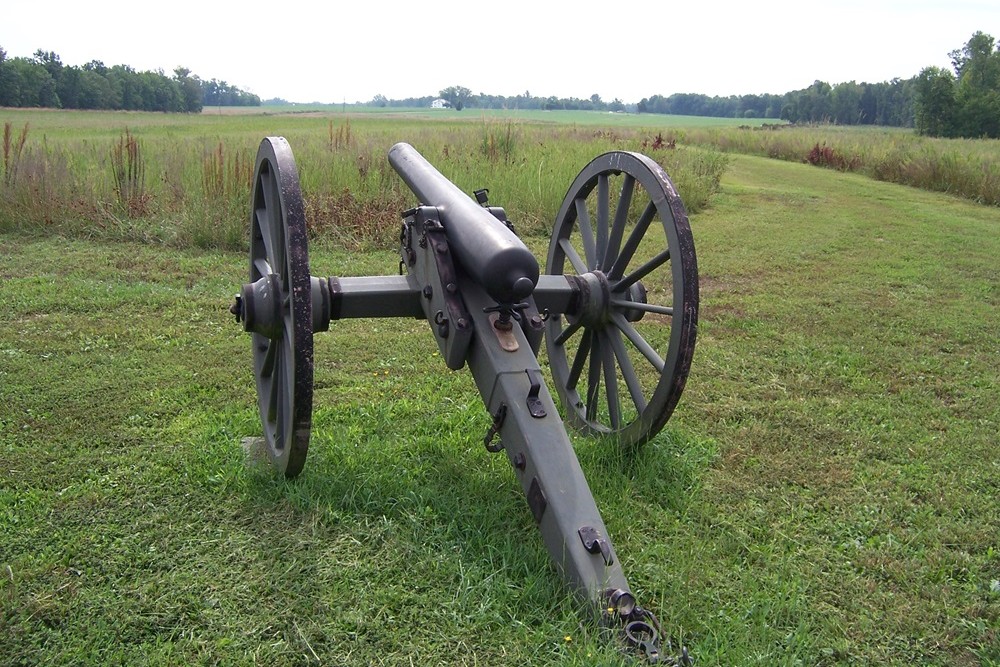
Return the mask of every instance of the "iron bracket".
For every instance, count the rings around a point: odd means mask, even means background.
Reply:
[[[465,365],[473,335],[473,319],[465,305],[459,286],[462,280],[448,242],[447,236],[436,208],[431,206],[420,206],[406,212],[401,235],[401,259],[408,268],[410,280],[423,296],[421,304],[447,366],[453,370],[459,370]]]

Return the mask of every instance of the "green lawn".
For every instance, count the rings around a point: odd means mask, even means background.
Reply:
[[[245,463],[241,440],[258,432],[248,339],[226,310],[247,269],[244,255],[6,233],[0,236],[0,665],[107,664],[429,665],[630,664],[563,593],[508,464],[481,447],[488,420],[468,374],[447,372],[422,321],[341,322],[317,338],[313,442],[303,477],[289,483]],[[631,584],[670,632],[684,640],[700,665],[1000,665],[1000,467],[997,445],[1000,362],[1000,209],[805,165],[736,156],[711,207],[692,219],[702,285],[701,328],[688,388],[668,428],[634,457],[601,442],[578,440],[578,452]],[[348,253],[318,242],[311,250],[314,275],[395,274],[395,253]]]

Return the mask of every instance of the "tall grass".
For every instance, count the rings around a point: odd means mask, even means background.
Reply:
[[[216,118],[128,114],[128,127],[115,129],[119,114],[49,114],[38,121],[48,123],[41,142],[7,129],[6,152],[12,173],[30,158],[51,179],[44,202],[34,195],[34,185],[20,178],[5,179],[0,206],[0,228],[52,229],[71,235],[103,235],[187,246],[245,249],[248,210],[255,149],[264,135],[283,135],[289,140],[296,158],[312,236],[352,249],[395,246],[400,212],[417,203],[385,159],[389,148],[398,141],[410,142],[465,192],[488,187],[495,205],[504,206],[522,234],[547,236],[563,197],[579,170],[596,155],[613,149],[647,151],[660,161],[673,177],[689,210],[696,211],[707,204],[725,169],[725,159],[719,152],[689,146],[674,150],[650,146],[651,132],[633,128],[603,130],[592,127],[529,123],[483,117],[480,121],[290,115],[266,118],[238,116]]]
[[[122,213],[132,219],[144,217],[150,213],[151,195],[146,188],[146,167],[140,143],[126,127],[117,144],[113,145],[110,154],[110,162],[117,208]]]
[[[193,197],[186,202],[181,198],[181,204],[187,208],[187,232],[184,236],[198,247],[232,247],[244,244],[246,223],[254,169],[254,159],[246,149],[228,150],[220,140],[214,148],[206,150],[202,160],[201,179],[202,187],[201,198]]]
[[[491,162],[510,162],[516,154],[517,142],[518,138],[514,121],[510,119],[499,120],[488,119],[484,114],[483,118],[482,151],[484,156]]]
[[[4,174],[3,181],[5,186],[10,186],[16,176],[18,163],[28,137],[29,125],[27,122],[15,140],[11,122],[5,122],[3,134],[3,160]]]
[[[717,148],[722,151],[764,156],[864,174],[875,179],[953,195],[987,205],[1000,206],[1000,142],[994,140],[942,139],[921,137],[904,130],[881,128],[847,128],[832,126],[773,126],[700,129],[667,131],[672,140]]]

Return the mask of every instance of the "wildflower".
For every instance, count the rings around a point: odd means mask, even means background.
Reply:
[[[566,635],[564,638],[564,640],[566,643],[570,643],[572,641],[572,637],[570,635]]]

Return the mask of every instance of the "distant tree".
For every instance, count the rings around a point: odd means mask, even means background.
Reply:
[[[201,113],[203,106],[203,93],[201,80],[196,76],[191,76],[191,70],[183,67],[177,67],[174,71],[174,79],[177,83],[179,87],[184,111],[192,113]]]
[[[854,125],[860,123],[862,88],[854,81],[838,84],[831,89],[830,96],[830,110],[831,118],[835,123],[845,125]]]
[[[121,98],[117,91],[112,85],[108,78],[90,70],[83,70],[78,72],[79,78],[79,89],[78,108],[85,109],[121,109]]]
[[[0,71],[0,106],[27,107],[49,107],[58,108],[60,105],[55,83],[47,69],[36,61],[23,58],[12,58],[5,60]]]
[[[54,81],[58,82],[63,69],[63,64],[59,56],[55,52],[49,51],[45,51],[40,49],[35,51],[34,56],[34,61],[46,69]]]
[[[976,32],[962,50],[950,53],[958,80],[956,95],[958,107],[958,133],[967,137],[983,136],[1000,139],[1000,50],[995,49],[995,41],[993,37],[981,32]]]
[[[372,106],[382,107],[386,107],[388,103],[388,100],[385,95],[380,94],[376,94],[373,98],[371,102]]]
[[[1000,52],[993,37],[980,31],[973,34],[964,47],[949,53],[955,73],[935,67],[925,68],[917,78],[915,88],[915,122],[918,132],[933,136],[956,137],[979,137],[1000,138]]]
[[[933,136],[943,136],[948,137],[957,135],[957,102],[955,98],[955,79],[951,72],[937,67],[927,67],[917,76],[916,89],[917,96],[915,112],[915,123],[918,133]]]
[[[83,65],[82,69],[86,71],[92,71],[102,76],[106,76],[108,72],[108,69],[102,61],[97,60],[93,60]]]
[[[449,102],[456,110],[461,111],[472,97],[472,91],[462,86],[451,86],[439,92],[439,97]]]
[[[201,82],[203,93],[203,103],[207,106],[260,106],[261,102],[258,96],[231,85],[226,82],[213,79]]]
[[[873,124],[876,122],[878,105],[873,85],[866,83],[862,85],[861,97],[859,101],[859,110],[858,121],[862,124]]]

